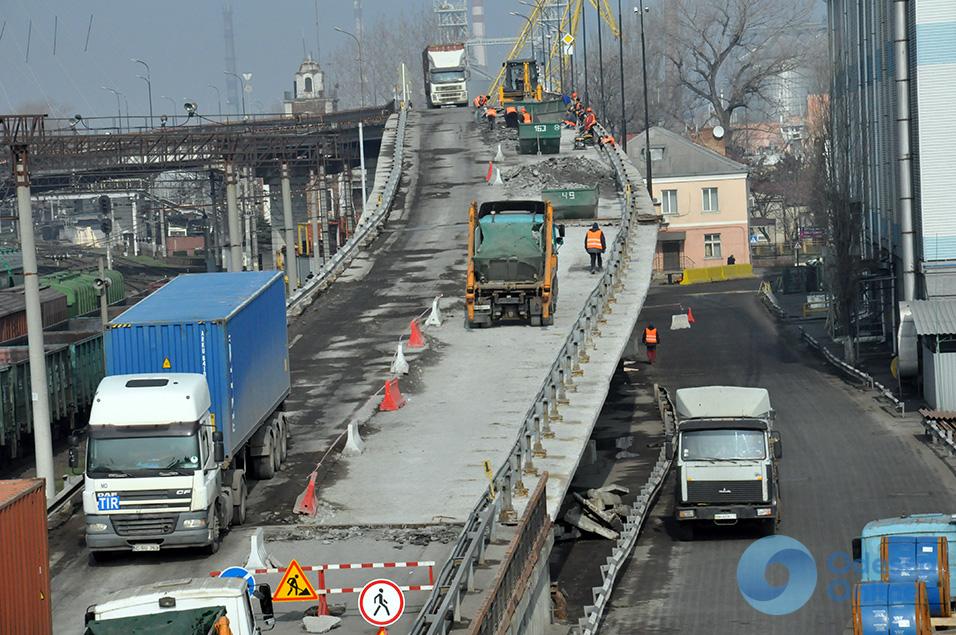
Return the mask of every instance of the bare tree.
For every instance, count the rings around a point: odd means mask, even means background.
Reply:
[[[666,36],[672,45],[666,48],[666,55],[682,87],[701,104],[709,108],[717,122],[727,131],[728,146],[733,147],[734,114],[739,110],[748,108],[758,101],[772,102],[774,98],[771,89],[781,76],[800,67],[803,62],[801,35],[811,16],[812,4],[807,0],[673,0],[674,19],[667,24]]]

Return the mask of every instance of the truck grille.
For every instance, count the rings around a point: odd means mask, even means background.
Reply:
[[[735,503],[758,502],[763,501],[762,480],[748,480],[746,481],[691,481],[687,483],[688,503]]]
[[[175,529],[178,522],[178,514],[168,515],[130,514],[132,515],[114,516],[112,520],[117,536],[142,537],[171,534]]]
[[[120,509],[124,511],[140,510],[148,512],[152,509],[165,508],[180,509],[188,512],[191,499],[191,489],[161,489],[159,490],[139,490],[123,491],[119,493]]]

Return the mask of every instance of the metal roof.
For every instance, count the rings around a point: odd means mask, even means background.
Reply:
[[[929,335],[956,334],[956,300],[921,300],[909,302],[918,335]]]
[[[664,151],[661,159],[652,159],[653,176],[661,178],[700,177],[730,175],[746,175],[749,171],[748,167],[666,129],[653,126],[650,130],[650,145],[652,149],[660,148]],[[628,142],[628,155],[639,168],[643,169],[645,140],[643,133]]]

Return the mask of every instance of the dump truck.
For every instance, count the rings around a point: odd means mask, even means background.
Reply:
[[[422,51],[423,74],[427,104],[431,108],[439,108],[446,105],[468,106],[467,84],[468,72],[465,44],[461,43],[430,45]]]
[[[666,451],[672,457],[676,451],[677,487],[675,516],[683,538],[691,539],[698,524],[735,525],[741,521],[761,523],[767,533],[775,533],[779,517],[779,485],[777,460],[782,458],[782,447],[779,433],[773,430],[774,416],[768,391],[762,388],[727,386],[705,386],[679,389],[675,394],[675,409],[677,416],[676,439],[667,442]]]
[[[271,479],[286,455],[288,430],[283,411],[290,387],[284,280],[281,272],[238,272],[182,275],[109,323],[105,333],[106,373],[95,394],[89,418],[83,499],[86,527],[85,535],[92,562],[100,551],[152,551],[181,547],[205,547],[209,553],[217,552],[225,528],[245,521],[247,492],[246,478]],[[78,462],[74,451],[70,464]]]
[[[238,578],[206,578],[173,580],[125,589],[111,594],[102,602],[89,607],[85,615],[85,635],[151,635],[155,634],[198,635],[219,635],[222,631],[216,627],[223,617],[227,618],[230,635],[257,635],[274,627],[274,619],[271,588],[266,583],[251,587],[246,580]],[[250,602],[250,595],[258,600],[260,614],[258,621]]]
[[[505,200],[471,204],[469,219],[465,328],[486,327],[503,320],[528,321],[533,326],[545,326],[553,324],[558,294],[558,248],[563,243],[564,225],[554,225],[551,203],[526,200]]]

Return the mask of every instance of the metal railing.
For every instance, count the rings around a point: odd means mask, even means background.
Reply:
[[[560,416],[558,407],[568,403],[567,390],[573,386],[574,377],[581,373],[581,364],[588,361],[587,351],[594,346],[593,339],[615,299],[615,295],[622,290],[630,259],[631,240],[642,217],[635,192],[644,185],[637,171],[626,163],[627,159],[618,145],[601,145],[613,168],[622,191],[620,230],[610,245],[605,268],[596,286],[587,299],[532,402],[506,460],[491,479],[498,496],[482,496],[465,522],[465,527],[450,556],[436,577],[436,588],[421,610],[410,630],[411,635],[445,635],[460,618],[461,595],[472,588],[474,567],[480,562],[497,518],[498,522],[513,525],[517,520],[512,497],[528,496],[522,475],[538,476],[533,458],[544,456],[543,440],[555,437],[550,422]],[[657,215],[647,214],[648,221],[658,222]],[[599,137],[607,134],[599,124]]]
[[[348,268],[354,257],[376,237],[381,225],[388,215],[402,176],[402,164],[404,157],[404,140],[407,121],[407,108],[402,108],[399,112],[399,116],[390,171],[381,196],[375,203],[375,207],[356,226],[352,235],[305,285],[290,296],[287,307],[289,316],[296,316],[323,290]]]

